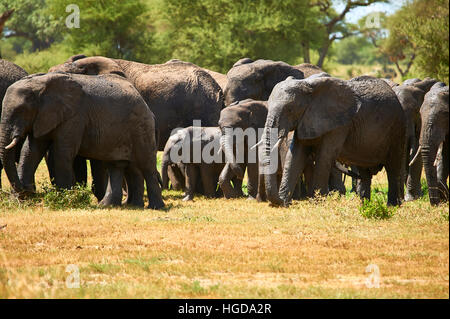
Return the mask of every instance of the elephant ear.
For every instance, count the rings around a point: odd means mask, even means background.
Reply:
[[[76,114],[76,110],[83,94],[82,86],[74,80],[67,74],[56,73],[50,75],[44,84],[43,88],[39,94],[39,105],[37,114],[33,126],[33,135],[37,138],[45,135],[58,126],[72,117]]]
[[[304,75],[303,72],[293,67],[286,63],[282,62],[275,62],[271,61],[263,71],[264,73],[264,82],[265,90],[269,95],[276,84],[285,80],[289,77],[292,77],[296,79],[303,79]],[[268,96],[267,96],[265,100],[268,100]]]
[[[306,108],[304,113],[297,128],[297,134],[300,139],[315,139],[335,129],[349,124],[358,111],[361,104],[354,91],[342,80],[334,78],[316,78],[318,79],[304,80],[309,84],[312,89],[308,94],[309,98],[305,98]],[[299,101],[300,105],[303,102]]]

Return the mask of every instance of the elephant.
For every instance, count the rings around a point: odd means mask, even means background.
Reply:
[[[264,189],[259,186],[264,184],[259,182],[258,161],[256,151],[254,151],[254,159],[250,158],[251,147],[256,145],[259,130],[263,129],[267,114],[267,101],[256,101],[251,99],[247,99],[230,105],[221,111],[219,122],[219,126],[222,134],[221,144],[226,157],[227,164],[221,172],[219,180],[219,184],[226,198],[243,196],[239,188],[236,192],[230,185],[230,181],[234,178],[243,179],[246,167],[248,177],[247,186],[249,198],[256,198],[261,201],[265,199]],[[237,128],[242,129],[242,135],[235,134]],[[239,145],[243,147],[234,147],[234,145]],[[237,140],[234,144],[234,136]],[[235,160],[240,158],[240,162]]]
[[[120,76],[112,74],[93,76],[56,72],[45,74],[37,74],[26,77],[10,86],[7,91],[3,103],[0,136],[0,156],[11,184],[17,193],[22,194],[27,191],[27,186],[32,180],[38,165],[47,149],[51,146],[54,154],[55,183],[58,188],[70,188],[73,184],[73,161],[77,154],[83,157],[102,161],[106,165],[109,176],[106,193],[100,204],[101,206],[120,205],[122,197],[122,185],[124,170],[131,172],[139,172],[145,179],[149,201],[148,208],[157,209],[164,207],[158,180],[156,166],[156,156],[157,148],[155,132],[155,118],[140,94],[129,81]],[[18,168],[16,168],[13,155],[18,142],[28,136],[28,147],[26,152],[22,152]],[[134,193],[143,193],[144,185],[131,184],[138,189]],[[142,198],[134,198],[137,206],[144,206]]]
[[[229,105],[234,102],[238,102],[250,98],[250,99],[267,101],[270,94],[274,86],[279,82],[284,80],[289,76],[299,79],[304,79],[304,73],[284,62],[267,60],[258,60],[254,61],[250,59],[246,58],[237,61],[233,67],[228,71],[227,76],[228,82],[224,92],[225,98],[225,104]]]
[[[404,182],[406,185],[405,200],[410,201],[418,198],[422,196],[421,191],[421,184],[420,180],[422,171],[422,162],[420,158],[411,166],[407,165],[412,159],[417,152],[419,145],[419,141],[421,125],[420,110],[425,95],[434,84],[438,82],[436,79],[426,78],[424,80],[414,79],[411,81],[405,81],[404,84],[393,87],[394,92],[395,92],[405,114],[406,120],[406,154],[405,156],[407,160],[405,167],[406,171],[405,173],[406,179]]]
[[[318,74],[325,73],[321,68],[315,65],[308,63],[304,63],[295,66],[293,67],[299,70],[304,74],[304,78],[307,78],[312,76],[313,75]]]
[[[214,71],[205,68],[201,68],[206,72],[215,80],[222,90],[223,91],[224,91],[227,83],[227,76],[224,74]],[[189,62],[185,62],[181,60],[177,59],[172,59],[166,62],[167,63],[188,63],[193,66],[195,66],[195,65]]]
[[[7,89],[11,85],[15,82],[28,75],[28,73],[20,67],[13,63],[6,60],[0,59],[0,102],[2,102]],[[20,155],[21,146],[17,147],[16,161],[18,162]],[[1,179],[1,171],[3,167],[0,161],[0,190],[2,186]],[[0,117],[1,115],[1,106],[0,108]]]
[[[431,205],[437,205],[444,200],[448,200],[448,192],[447,179],[449,175],[449,87],[441,82],[437,82],[429,91],[425,96],[420,110],[421,120],[421,127],[419,143],[419,147],[410,165],[413,165],[416,160],[421,157],[422,159],[429,191],[429,198]],[[440,161],[436,158],[441,147]]]
[[[304,168],[307,157],[313,152],[315,162],[312,181],[312,194],[318,191],[322,194],[327,194],[330,170],[335,159],[347,165],[354,165],[360,168],[361,182],[360,197],[370,199],[371,174],[385,166],[389,182],[388,205],[400,205],[400,198],[402,191],[400,184],[404,157],[406,121],[400,103],[390,86],[380,79],[367,76],[362,76],[347,81],[328,77],[300,80],[290,77],[276,85],[267,101],[269,110],[263,134],[264,145],[259,151],[264,171],[266,192],[269,200],[273,206],[289,205],[293,190]],[[287,136],[289,132],[295,130],[294,136],[286,157],[281,184],[279,192],[271,158],[274,134],[279,140]]]
[[[195,193],[202,192],[207,198],[219,197],[223,194],[217,190],[217,185],[220,173],[225,165],[220,147],[220,138],[221,136],[219,127],[196,127],[190,126],[176,131],[169,139],[166,145],[163,156],[161,169],[162,171],[163,187],[168,187],[168,167],[171,166],[175,168],[178,167],[181,172],[184,167],[185,189],[185,196],[182,201],[189,201],[194,199]],[[179,163],[183,164],[181,167]]]
[[[151,65],[130,61],[99,56],[89,57],[82,55],[74,55],[63,64],[52,67],[49,71],[61,71],[73,73],[93,75],[102,74],[118,74],[131,82],[142,96],[155,116],[158,133],[158,150],[163,151],[166,143],[173,129],[193,125],[193,120],[201,120],[201,126],[217,126],[221,110],[224,106],[222,90],[215,80],[204,70],[193,64],[177,60],[168,63]]]

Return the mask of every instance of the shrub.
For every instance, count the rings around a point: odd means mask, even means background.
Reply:
[[[53,186],[43,186],[44,194],[43,200],[44,206],[55,210],[68,209],[72,208],[77,209],[82,209],[91,207],[91,190],[85,185],[79,185],[79,184],[70,189],[58,189]]]
[[[384,196],[377,194],[373,194],[371,200],[364,199],[362,205],[359,209],[359,212],[363,217],[371,219],[378,219],[378,220],[391,218],[395,212],[395,207],[387,207],[386,200]]]

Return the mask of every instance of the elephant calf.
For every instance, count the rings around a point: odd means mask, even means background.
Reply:
[[[217,197],[221,196],[220,191],[217,191],[217,185],[220,173],[225,165],[222,153],[220,150],[220,129],[217,127],[195,127],[191,126],[180,130],[171,136],[166,144],[162,161],[162,172],[163,188],[168,188],[169,176],[169,167],[180,176],[184,177],[185,186],[184,184],[185,194],[184,201],[193,200],[195,193],[201,193],[208,197]],[[172,184],[179,184],[180,180],[171,180]]]
[[[27,184],[33,176],[46,151],[51,145],[55,160],[54,167],[55,181],[56,187],[69,188],[73,185],[73,162],[76,155],[103,161],[107,165],[109,180],[106,193],[100,204],[105,206],[121,204],[124,169],[144,177],[146,183],[149,200],[149,208],[158,209],[164,206],[158,181],[156,166],[156,154],[155,123],[154,116],[136,89],[125,79],[116,75],[91,76],[59,72],[28,76],[9,87],[4,98],[1,121],[0,142],[0,154],[5,170],[15,192],[24,192]],[[20,178],[14,162],[14,152],[17,144],[28,136],[28,150],[22,153],[19,165]]]

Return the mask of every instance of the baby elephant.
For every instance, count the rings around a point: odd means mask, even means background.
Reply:
[[[174,171],[179,170],[184,179],[185,185],[184,184],[185,194],[184,201],[193,200],[195,193],[201,193],[208,197],[218,197],[222,196],[221,192],[217,190],[219,175],[224,166],[224,161],[222,152],[220,148],[220,143],[221,133],[219,127],[195,127],[191,126],[180,130],[171,136],[166,144],[162,161],[162,173],[163,187],[167,189],[169,178],[169,166]],[[171,180],[172,184],[175,180]]]
[[[105,75],[95,76],[72,74],[59,72],[28,76],[9,87],[4,98],[2,111],[0,137],[0,155],[8,178],[14,190],[20,193],[25,191],[47,149],[51,146],[54,156],[54,182],[58,188],[70,188],[73,184],[73,162],[76,155],[105,162],[108,168],[109,178],[107,191],[100,204],[105,206],[121,204],[124,169],[138,176],[142,175],[146,182],[149,200],[149,208],[158,209],[164,206],[157,177],[156,160],[155,120],[153,114],[138,92],[128,81],[117,75]],[[28,147],[21,155],[18,174],[14,161],[15,146],[28,136]],[[142,203],[142,196],[137,201]],[[136,187],[143,189],[143,185]]]

